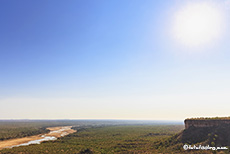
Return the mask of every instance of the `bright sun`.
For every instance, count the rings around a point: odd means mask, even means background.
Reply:
[[[220,37],[221,34],[223,29],[223,16],[220,9],[216,6],[212,4],[206,3],[190,3],[185,6],[175,14],[173,29],[174,36],[176,40],[183,44],[187,46],[198,46],[206,44]]]

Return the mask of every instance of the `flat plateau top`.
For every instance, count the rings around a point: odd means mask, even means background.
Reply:
[[[188,118],[184,120],[230,120],[230,117],[200,117],[196,118]]]

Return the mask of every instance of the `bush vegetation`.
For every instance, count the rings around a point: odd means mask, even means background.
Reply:
[[[119,153],[158,153],[164,149],[156,149],[155,145],[156,141],[168,139],[176,133],[180,132],[184,127],[183,125],[128,125],[126,126],[102,126],[104,127],[95,126],[90,128],[88,127],[86,128],[78,126],[78,132],[69,135],[59,139],[55,141],[44,142],[39,145],[32,145],[23,147],[19,147],[11,149],[4,149],[0,152],[1,154],[10,153],[19,153],[24,154],[31,153],[35,154],[40,153],[61,153],[59,154],[67,153],[65,154],[77,153],[81,154],[86,153],[98,153],[102,154]]]

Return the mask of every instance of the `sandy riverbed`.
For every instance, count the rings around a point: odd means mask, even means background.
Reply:
[[[62,137],[68,135],[68,134],[76,132],[77,131],[72,129],[71,130],[72,126],[64,126],[62,127],[52,127],[46,128],[51,131],[50,132],[46,134],[43,134],[32,136],[21,138],[13,139],[2,141],[0,141],[0,149],[7,148],[17,147],[20,146],[24,146],[32,144],[39,144],[44,141],[55,140],[60,137]]]

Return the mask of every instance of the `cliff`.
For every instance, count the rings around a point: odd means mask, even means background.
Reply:
[[[184,121],[185,125],[185,129],[187,129],[192,126],[195,127],[211,127],[223,125],[230,125],[230,118],[226,117],[228,118],[201,118],[185,119]]]
[[[162,149],[160,147],[171,148],[173,152],[173,150],[179,150],[183,151],[180,153],[182,153],[186,152],[183,150],[183,145],[187,144],[192,145],[202,145],[207,146],[207,145],[215,147],[216,146],[222,147],[225,146],[230,147],[230,122],[230,117],[218,118],[220,117],[217,117],[213,118],[195,118],[185,119],[184,121],[185,125],[185,129],[169,138],[165,139],[166,140],[161,140],[155,143],[156,148]],[[223,152],[230,153],[230,148],[226,151],[226,150]],[[205,151],[200,151],[200,153],[204,152]],[[212,151],[209,152],[212,153]]]

